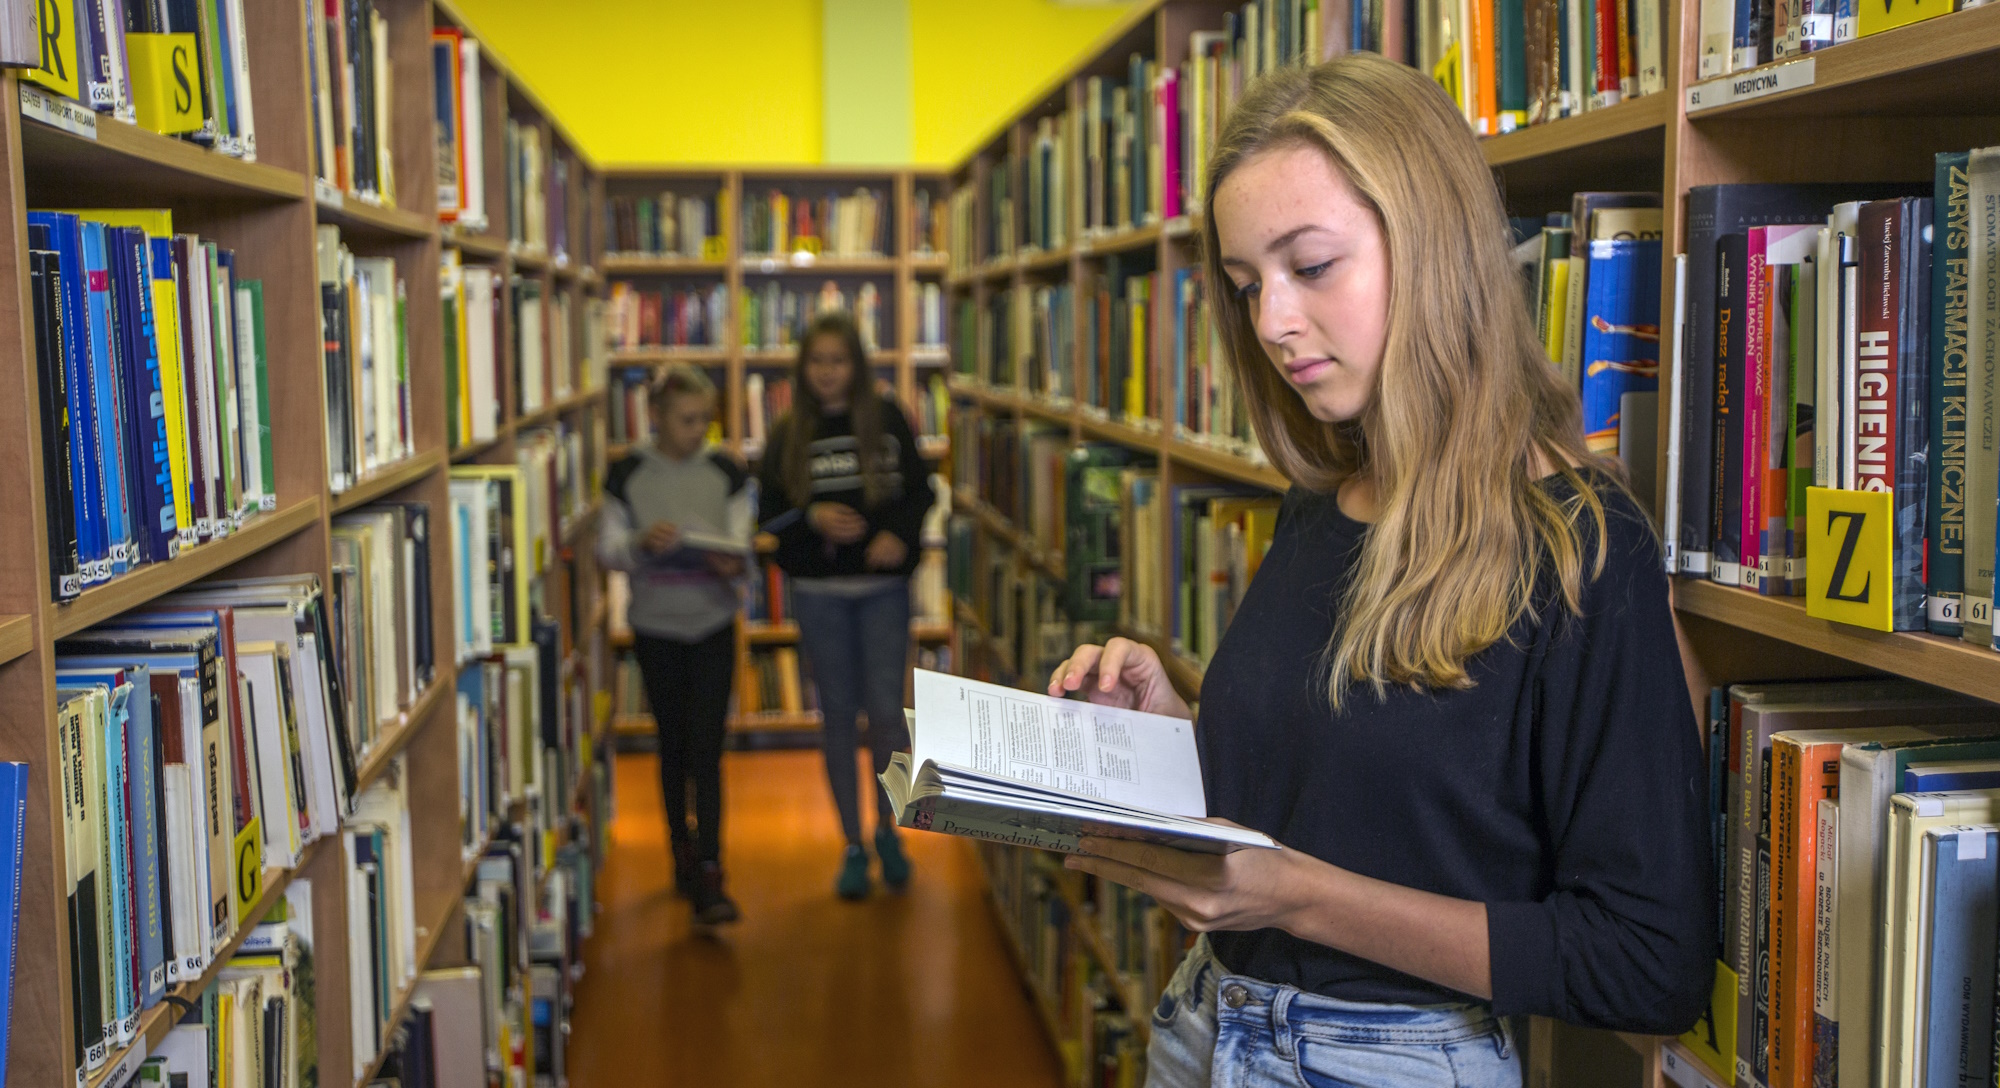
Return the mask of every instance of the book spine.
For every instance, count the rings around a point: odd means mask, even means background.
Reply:
[[[1817,953],[1815,922],[1818,910],[1821,818],[1817,799],[1837,796],[1840,743],[1803,744],[1782,733],[1773,740],[1773,841],[1771,1013],[1772,1088],[1811,1088],[1814,1064],[1813,1051]]]
[[[1761,41],[1759,31],[1758,0],[1735,0],[1732,19],[1732,52],[1729,71],[1741,71],[1756,67],[1760,62]]]
[[[1987,1027],[1993,1022],[1992,991],[1987,978],[1994,973],[1996,924],[1995,889],[2000,847],[1991,825],[1949,825],[1919,845],[1934,851],[1929,896],[1929,918],[1910,922],[1928,928],[1928,948],[1916,950],[1929,961],[1918,966],[1918,979],[1928,979],[1928,992],[1916,995],[1924,1006],[1917,1012],[1915,1045],[1923,1088],[1951,1088],[1992,1083],[1994,1060]]]
[[[1772,854],[1771,833],[1771,748],[1766,744],[1760,753],[1759,809],[1755,837],[1754,907],[1751,913],[1755,978],[1751,990],[1751,1030],[1744,1035],[1739,1022],[1739,1038],[1744,1040],[1751,1079],[1760,1088],[1770,1085],[1771,991]]]
[[[1680,574],[1706,578],[1710,573],[1717,475],[1715,471],[1718,372],[1714,325],[1717,304],[1716,213],[1718,190],[1714,187],[1696,187],[1686,197],[1686,270],[1683,319],[1677,334],[1683,389],[1683,408],[1679,420],[1682,465],[1678,527]]]
[[[1739,333],[1744,353],[1744,392],[1739,477],[1739,528],[1743,587],[1763,591],[1763,576],[1766,572],[1762,541],[1767,436],[1770,363],[1769,357],[1766,228],[1755,227],[1748,230],[1743,280],[1744,300],[1742,325]]]
[[[1932,204],[1929,198],[1905,198],[1897,206],[1900,241],[1895,272],[1897,282],[1895,411],[1899,417],[1894,452],[1895,549],[1893,553],[1895,630],[1922,630],[1927,627],[1924,572],[1929,443],[1929,309],[1926,297],[1930,285]]]
[[[1893,257],[1900,252],[1900,228],[1896,201],[1877,201],[1862,206],[1858,227],[1860,296],[1857,300],[1857,408],[1855,448],[1852,452],[1859,490],[1892,493],[1895,485],[1893,451],[1897,448],[1898,414],[1895,410],[1898,368],[1896,315],[1899,309],[1899,284]]]
[[[71,600],[81,592],[82,578],[76,526],[71,453],[71,425],[66,377],[60,347],[59,265],[55,253],[38,248],[30,253],[32,302],[36,336],[36,365],[40,380],[44,484],[47,501],[46,517],[50,549],[51,600]]]
[[[1944,328],[1932,327],[1933,339],[1942,339],[1947,357],[1955,349],[1963,352],[1967,399],[1965,420],[1966,456],[1963,494],[1965,563],[1962,593],[1963,638],[1983,646],[1992,644],[1995,629],[1992,618],[1996,547],[2000,547],[2000,534],[1996,534],[1996,493],[2000,493],[2000,396],[1996,396],[1995,382],[2000,380],[2000,150],[1982,148],[1969,153],[1965,174],[1966,195],[1961,209],[1954,190],[1936,205],[1947,216],[1943,231],[1934,232],[1947,252],[1935,255],[1934,266],[1946,268]],[[1961,312],[1957,324],[1951,320],[1954,303]],[[1962,248],[1951,251],[1963,230]]]
[[[128,408],[136,465],[134,476],[138,521],[135,532],[151,561],[165,560],[173,554],[176,529],[165,415],[165,395],[151,280],[149,247],[143,232],[130,228],[111,232],[120,241],[120,298],[131,320],[126,359],[128,389],[133,393]]]
[[[1935,160],[1935,206],[1943,215],[1930,274],[1930,430],[1937,443],[1930,460],[1926,542],[1926,622],[1931,634],[1982,642],[1990,637],[1990,619],[1983,639],[1968,633],[1961,591],[1976,587],[1977,561],[1969,572],[1964,559],[1968,543],[1966,504],[1968,432],[1976,399],[1986,401],[1990,419],[1990,398],[1984,391],[1967,388],[1965,263],[1966,225],[1969,204],[1966,178],[1967,152],[1939,153]],[[1990,566],[1985,594],[1990,597]]]
[[[1714,504],[1711,579],[1725,585],[1741,585],[1744,577],[1745,559],[1742,518],[1746,417],[1746,343],[1750,326],[1745,313],[1746,289],[1747,236],[1732,233],[1720,239],[1717,248],[1715,394],[1716,437],[1713,485]]]
[[[1839,1009],[1838,1004],[1838,954],[1836,932],[1839,921],[1837,892],[1839,856],[1837,796],[1821,796],[1816,805],[1817,836],[1813,915],[1814,962],[1811,1073],[1812,1088],[1838,1088]],[[1830,776],[1833,793],[1837,795],[1839,770],[1837,758]]]

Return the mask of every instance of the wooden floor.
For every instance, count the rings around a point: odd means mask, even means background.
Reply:
[[[599,885],[600,914],[574,1012],[569,1065],[573,1088],[893,1085],[1034,1088],[1059,1084],[1060,1066],[1010,962],[969,843],[941,836],[905,832],[917,879],[906,894],[845,903],[831,892],[842,840],[817,752],[769,751],[725,755],[724,867],[745,919],[714,938],[691,934],[686,904],[673,896],[655,762],[649,755],[618,757],[613,842]]]

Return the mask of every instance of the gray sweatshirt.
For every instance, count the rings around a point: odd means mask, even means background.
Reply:
[[[734,584],[714,573],[703,550],[684,544],[670,552],[655,556],[639,547],[646,528],[664,520],[686,533],[694,532],[742,543],[746,549],[754,528],[756,500],[747,473],[720,450],[710,450],[678,462],[647,445],[610,466],[605,485],[606,498],[596,551],[604,567],[629,572],[631,589],[628,622],[635,633],[693,643],[728,625],[741,604]]]

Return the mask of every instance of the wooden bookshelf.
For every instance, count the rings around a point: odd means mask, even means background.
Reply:
[[[466,25],[448,0],[377,0],[389,28],[391,95],[384,140],[402,199],[393,207],[332,190],[314,179],[303,12],[289,5],[246,4],[246,37],[259,121],[257,161],[237,159],[99,115],[87,136],[40,122],[35,108],[7,109],[0,125],[0,196],[11,204],[0,274],[15,301],[0,308],[0,335],[12,339],[19,378],[0,384],[0,452],[17,471],[0,475],[0,508],[24,514],[0,522],[0,548],[21,560],[0,568],[0,758],[35,766],[26,818],[18,937],[19,977],[46,982],[38,1001],[17,1005],[5,1079],[18,1084],[117,1086],[178,1019],[174,1003],[194,1001],[294,879],[313,881],[319,1055],[323,1083],[347,1086],[367,1079],[352,1058],[344,859],[324,838],[307,846],[294,870],[266,872],[260,897],[203,978],[171,989],[169,1001],[142,1015],[139,1040],[81,1079],[73,1067],[68,921],[61,881],[64,837],[55,772],[54,643],[213,576],[308,574],[329,585],[327,534],[335,517],[388,498],[426,503],[442,519],[450,465],[467,461],[513,463],[521,430],[561,422],[590,435],[606,404],[582,336],[584,312],[603,287],[598,169],[489,48],[483,50],[489,226],[475,233],[436,222],[430,31],[434,25]],[[63,603],[50,602],[34,336],[29,321],[24,208],[81,206],[169,208],[176,227],[236,251],[239,275],[264,282],[277,507],[168,561],[141,566]],[[404,313],[413,453],[335,495],[328,487],[326,410],[314,234],[318,225],[334,225],[357,255],[393,257],[407,290]],[[547,330],[570,341],[574,394],[525,417],[511,415],[512,389],[500,391],[503,415],[494,440],[449,449],[437,262],[446,246],[507,275],[541,279],[544,300],[568,296],[573,327]],[[450,659],[455,589],[443,521],[430,536],[432,641],[437,674],[407,710],[382,725],[356,773],[361,787],[380,779],[400,757],[408,779],[420,969],[443,943],[475,864],[459,856],[456,739],[443,708],[454,706],[457,672]],[[551,159],[568,163],[566,252],[526,251],[508,244],[504,124],[508,116],[546,131]],[[559,557],[542,578],[580,679],[587,654],[609,670],[602,579],[593,560],[583,555],[569,570]],[[563,531],[565,545],[583,538],[594,521],[595,503]],[[9,72],[0,81],[9,102],[41,95]],[[586,479],[601,479],[604,450],[587,448]],[[511,335],[500,335],[497,362],[510,371]],[[412,996],[407,985],[397,996],[398,1017]]]

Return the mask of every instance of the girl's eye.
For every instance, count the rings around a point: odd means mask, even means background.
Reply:
[[[1315,279],[1324,274],[1333,261],[1329,260],[1324,262],[1297,270],[1295,274],[1304,279]]]
[[[1249,299],[1255,296],[1260,285],[1253,280],[1252,282],[1239,285],[1235,288],[1235,295],[1240,299]]]

